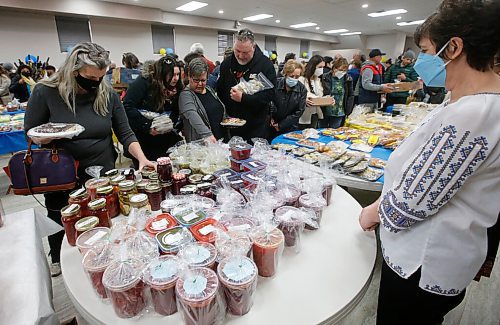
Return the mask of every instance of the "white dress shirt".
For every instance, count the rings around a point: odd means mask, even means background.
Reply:
[[[388,265],[403,278],[408,278],[421,267],[420,288],[441,295],[457,295],[466,288],[476,275],[485,259],[487,251],[487,229],[495,224],[500,210],[500,94],[479,94],[464,97],[453,103],[445,102],[429,114],[420,125],[391,155],[385,171],[385,181],[379,211],[382,226],[380,232],[383,255]]]

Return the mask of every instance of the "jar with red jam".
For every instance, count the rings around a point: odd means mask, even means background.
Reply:
[[[106,289],[106,293],[110,300],[116,315],[121,318],[130,318],[138,316],[143,312],[147,304],[145,292],[145,284],[141,278],[144,267],[144,263],[137,259],[129,259],[125,261],[117,261],[108,266],[104,272],[103,277],[103,284]]]
[[[135,170],[132,168],[130,168],[123,171],[123,175],[125,176],[126,180],[130,180],[135,181]]]
[[[182,269],[179,258],[171,255],[164,255],[153,260],[145,270],[143,276],[143,280],[149,287],[155,312],[164,316],[168,316],[177,312],[175,289],[176,282]]]
[[[285,247],[295,247],[297,252],[300,250],[300,240],[301,234],[304,228],[304,220],[303,213],[300,209],[290,206],[285,206],[278,208],[275,212],[275,217],[279,224],[278,228],[283,232],[285,241]]]
[[[214,245],[209,243],[203,242],[193,242],[182,247],[178,254],[179,257],[187,263],[190,268],[199,267],[205,267],[216,270],[214,267],[217,255],[217,250]]]
[[[128,216],[130,213],[131,208],[130,203],[130,197],[133,195],[137,194],[136,185],[135,187],[135,182],[130,180],[127,180],[123,181],[118,184],[119,188],[119,198],[120,210],[123,215]]]
[[[305,229],[312,230],[316,230],[320,228],[323,213],[323,209],[326,207],[327,203],[325,199],[324,199],[322,195],[317,195],[305,194],[299,197],[299,206],[302,207],[312,209],[314,212],[314,218],[312,218],[311,222],[306,222]]]
[[[223,260],[219,263],[217,271],[226,300],[228,310],[231,314],[239,316],[247,314],[250,310],[253,304],[254,298],[254,294],[256,291],[258,270],[256,264],[249,258],[245,256],[233,256]]]
[[[212,185],[213,184],[207,183],[202,183],[197,185],[197,194],[203,197],[209,198],[211,199],[215,199],[215,196],[211,189]]]
[[[153,167],[149,166],[144,166],[141,170],[140,172],[142,177],[142,179],[149,179],[149,176],[153,173],[155,173],[155,169]]]
[[[106,269],[115,259],[113,255],[112,245],[108,242],[101,241],[96,244],[86,252],[82,261],[83,267],[85,271],[89,277],[93,287],[95,291],[99,298],[104,299],[108,298],[105,288],[103,284],[103,275]]]
[[[162,201],[166,199],[167,196],[171,193],[172,189],[172,182],[170,181],[166,182],[160,182],[161,191],[162,195]]]
[[[108,186],[101,187],[97,189],[97,198],[105,198],[106,200],[106,207],[108,211],[111,218],[114,218],[119,215],[120,211],[119,204],[118,193],[115,193],[112,185],[108,185]]]
[[[154,172],[149,175],[149,179],[150,183],[159,183],[159,177],[158,173]]]
[[[109,212],[106,207],[107,202],[105,198],[100,198],[89,202],[89,206],[88,204],[90,214],[97,217],[99,220],[99,225],[100,227],[104,227],[111,228],[111,219],[109,213]]]
[[[96,197],[96,192],[97,188],[110,184],[110,180],[107,178],[94,178],[87,180],[85,183],[85,187],[87,190],[90,196],[91,200],[94,200]]]
[[[77,239],[83,233],[96,227],[98,227],[99,223],[99,219],[97,217],[93,216],[87,216],[89,217],[84,217],[76,222],[75,225],[76,235]]]
[[[259,275],[265,277],[270,277],[274,276],[277,270],[278,262],[284,242],[284,236],[280,229],[267,230],[264,227],[257,229],[253,235],[253,258],[258,268]]]
[[[180,311],[186,325],[207,324],[216,324],[218,320],[224,317],[225,310],[224,306],[220,306],[218,297],[219,285],[219,281],[217,275],[213,270],[206,268],[194,268],[184,276],[180,277],[177,281],[176,286],[176,294]]]
[[[239,144],[234,144],[230,146],[231,157],[237,160],[245,160],[249,158],[251,153],[252,147],[251,145],[244,143],[237,143]]]
[[[172,186],[172,194],[176,195],[180,195],[180,189],[186,185],[187,185],[187,179],[185,174],[180,173],[176,173],[171,177],[173,177]]]
[[[71,246],[75,246],[76,244],[77,235],[76,234],[75,223],[81,219],[82,217],[80,213],[80,206],[77,204],[72,204],[67,206],[66,206],[61,209],[61,219],[64,229],[68,242]]]
[[[160,203],[161,205],[162,199],[162,193],[161,188],[159,184],[151,183],[146,186],[145,190],[147,194],[151,208],[152,211],[159,211],[161,208]]]
[[[172,165],[170,158],[166,157],[161,157],[157,159],[157,172],[159,176],[159,180],[162,182],[170,182],[172,179],[173,170]]]
[[[76,190],[75,190],[70,193],[68,201],[68,204],[78,204],[80,207],[80,213],[82,217],[85,217],[89,215],[88,208],[88,204],[90,201],[90,196],[86,189],[85,188],[81,188]]]

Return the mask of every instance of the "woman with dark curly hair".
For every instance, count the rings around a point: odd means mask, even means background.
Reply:
[[[415,32],[415,41],[422,50],[415,65],[415,69],[426,85],[432,87],[445,87],[451,91],[451,98],[432,111],[419,126],[392,154],[385,170],[385,181],[381,199],[363,210],[360,216],[360,225],[365,230],[372,230],[381,222],[380,238],[384,260],[381,277],[377,318],[377,324],[440,324],[445,315],[463,300],[466,288],[477,275],[487,274],[489,270],[482,265],[489,260],[487,251],[498,245],[498,232],[490,229],[498,229],[498,213],[500,209],[500,129],[497,124],[500,119],[500,78],[493,70],[494,58],[499,49],[500,33],[495,27],[500,16],[500,2],[484,0],[444,0],[436,13],[429,17]]]
[[[181,140],[181,137],[173,130],[160,129],[154,119],[147,118],[143,113],[150,112],[163,114],[155,118],[165,120],[164,114],[169,114],[174,126],[179,118],[178,98],[183,86],[180,76],[180,70],[175,59],[170,56],[165,56],[151,64],[145,66],[141,76],[138,77],[129,87],[123,102],[131,128],[135,133],[142,147],[145,154],[148,159],[153,160],[165,155],[167,150]],[[136,160],[134,163],[137,166]]]

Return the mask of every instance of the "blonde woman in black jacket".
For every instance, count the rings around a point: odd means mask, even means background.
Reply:
[[[225,115],[225,108],[223,104],[211,88],[207,87],[207,83],[209,67],[205,61],[200,58],[196,58],[189,63],[188,70],[188,77],[189,83],[185,90],[181,92],[179,100],[179,112],[183,122],[183,133],[187,141],[204,140],[210,143],[214,143],[225,136],[225,129],[220,125]]]

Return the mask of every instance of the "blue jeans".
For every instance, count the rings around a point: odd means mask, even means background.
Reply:
[[[334,116],[324,116],[324,118],[320,120],[319,119],[320,128],[334,128],[334,129],[338,128],[342,125],[344,118],[343,116],[338,116],[340,117]]]

